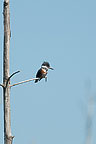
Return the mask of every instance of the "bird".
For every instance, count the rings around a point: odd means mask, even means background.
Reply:
[[[36,78],[39,78],[35,80],[35,84],[36,83],[42,79],[43,78],[45,78],[45,81],[47,81],[47,76],[46,76],[48,72],[49,69],[54,70],[52,67],[51,68],[49,62],[46,62],[44,61],[41,66],[41,68],[37,71]]]

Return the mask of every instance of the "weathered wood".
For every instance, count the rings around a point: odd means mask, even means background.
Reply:
[[[37,79],[40,79],[38,78],[33,78],[28,80],[27,80],[16,83],[12,85],[9,85],[9,87],[11,87],[21,84],[28,82],[33,81]]]
[[[12,144],[12,140],[13,138],[11,134],[11,126],[10,111],[10,91],[9,82],[8,80],[8,84],[6,84],[9,77],[9,56],[10,40],[10,13],[9,4],[9,0],[4,0],[3,14],[4,16],[4,43],[3,58],[3,86],[4,84],[3,91],[4,107],[4,144]]]

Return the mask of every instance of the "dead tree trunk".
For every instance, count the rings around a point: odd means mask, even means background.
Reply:
[[[3,10],[4,22],[4,43],[3,58],[3,92],[4,108],[4,144],[12,144],[12,140],[13,138],[11,134],[11,127],[10,112],[10,90],[9,83],[10,83],[8,79],[9,77],[9,56],[10,40],[10,13],[9,4],[9,0],[4,0]]]
[[[9,72],[9,57],[10,41],[10,15],[9,0],[4,0],[3,8],[4,24],[4,42],[3,57],[3,84],[0,84],[1,87],[3,87],[3,95],[4,111],[4,144],[12,144],[12,143],[14,136],[12,136],[11,131],[11,123],[10,108],[10,88],[13,86],[25,83],[30,81],[34,81],[35,80],[40,78],[34,78],[27,80],[17,83],[16,83],[12,85],[10,85],[10,81],[11,77],[18,73],[19,72],[21,71],[17,71],[12,74],[11,75],[10,77]]]

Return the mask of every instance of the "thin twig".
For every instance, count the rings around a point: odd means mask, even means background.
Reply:
[[[21,71],[18,71],[14,72],[14,73],[10,75],[10,78],[9,76],[6,83],[6,87],[9,81],[10,81],[11,77],[20,72]]]
[[[4,85],[2,84],[0,84],[1,87],[4,87]]]
[[[34,78],[27,80],[16,83],[12,85],[10,85],[10,87],[14,86],[28,82],[39,79],[40,78]]]
[[[14,75],[20,72],[21,71],[17,71],[12,74],[11,75],[8,79],[9,79]]]

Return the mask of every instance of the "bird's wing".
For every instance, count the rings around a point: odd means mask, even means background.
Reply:
[[[42,75],[42,71],[43,70],[39,69],[36,75],[36,78],[40,78]]]

